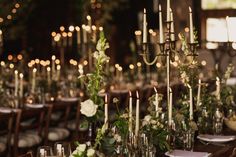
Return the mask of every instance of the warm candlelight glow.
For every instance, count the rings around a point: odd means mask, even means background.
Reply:
[[[129,67],[132,71],[134,69],[134,65],[132,64],[130,64]]]
[[[65,29],[65,27],[64,26],[60,26],[60,30],[62,33]]]
[[[53,37],[54,37],[58,34],[56,32],[52,32],[51,35]]]
[[[54,55],[53,54],[51,59],[54,60],[56,59],[56,56]]]
[[[72,24],[70,27],[69,25],[69,31],[72,32],[76,29],[75,28]]]
[[[76,31],[80,31],[80,27],[78,26],[76,26],[75,29]]]

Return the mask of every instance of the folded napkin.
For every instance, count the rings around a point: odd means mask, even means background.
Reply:
[[[236,137],[234,136],[219,135],[213,135],[203,134],[205,135],[201,134],[203,135],[199,135],[197,138],[204,141],[213,142],[226,142],[230,141],[235,140]]]
[[[210,154],[206,152],[194,152],[190,151],[178,150],[174,150],[170,152],[167,152],[164,154],[170,157],[208,157]]]

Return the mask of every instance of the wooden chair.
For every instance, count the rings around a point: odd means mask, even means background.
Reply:
[[[52,111],[49,130],[48,131],[48,135],[47,140],[51,142],[62,141],[70,137],[70,132],[68,128],[68,121],[71,114],[71,109],[72,111],[73,106],[77,106],[78,102],[78,100],[74,101],[57,101],[53,103]]]
[[[0,131],[0,137],[1,135],[0,142],[0,156],[8,157],[10,156],[11,148],[11,134],[13,126],[14,114],[13,110],[11,109],[4,108],[0,108],[0,124],[1,122]]]
[[[33,153],[31,152],[26,152],[28,153],[18,156],[19,157],[33,157]]]
[[[16,117],[14,135],[14,140],[12,140],[13,150],[13,156],[16,157],[19,153],[20,152],[25,152],[25,150],[32,150],[32,151],[46,140],[49,122],[50,121],[46,119],[51,116],[50,115],[50,107],[40,104],[41,105],[33,104],[31,105],[26,105],[25,108],[17,110]]]

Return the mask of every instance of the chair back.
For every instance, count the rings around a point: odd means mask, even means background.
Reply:
[[[32,152],[28,152],[25,154],[23,154],[17,157],[33,157],[33,153]]]
[[[0,131],[0,135],[6,137],[6,141],[5,145],[6,145],[4,152],[8,154],[6,155],[9,156],[11,151],[11,135],[13,127],[14,113],[12,109],[4,108],[0,108],[0,124],[1,122]],[[1,153],[3,153],[2,151]]]

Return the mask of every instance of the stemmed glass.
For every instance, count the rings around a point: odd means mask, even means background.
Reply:
[[[58,157],[69,157],[71,154],[71,148],[70,143],[64,142],[57,142],[56,144],[55,142],[54,149],[54,154]]]
[[[49,146],[42,146],[38,148],[37,153],[37,157],[46,157],[53,156],[52,148]]]

